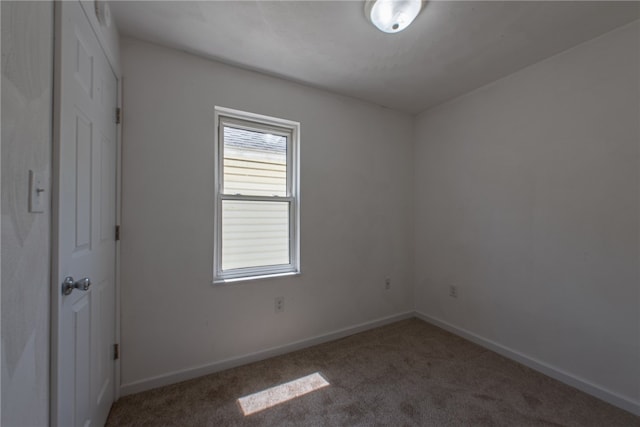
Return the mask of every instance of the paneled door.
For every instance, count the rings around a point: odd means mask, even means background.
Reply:
[[[114,398],[115,280],[116,247],[115,236],[116,214],[116,134],[117,79],[85,14],[83,7],[76,1],[56,2],[56,91],[54,161],[53,251],[52,270],[53,291],[52,316],[52,424],[63,427],[74,426],[104,425]]]

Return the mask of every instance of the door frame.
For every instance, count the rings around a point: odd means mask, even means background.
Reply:
[[[50,225],[51,229],[50,258],[50,338],[49,349],[50,353],[49,380],[49,424],[56,427],[58,420],[58,413],[59,327],[59,314],[61,287],[58,268],[59,202],[60,198],[59,185],[60,144],[61,88],[62,77],[61,72],[62,15],[61,2],[53,1],[53,33],[54,37],[53,58],[52,152],[51,175],[51,204]],[[116,79],[116,105],[122,112],[122,78],[119,64],[107,47],[107,43],[95,13],[93,1],[77,0],[81,7]],[[121,343],[120,318],[120,240],[115,241],[114,288],[114,320],[115,343]],[[116,224],[121,225],[122,163],[122,120],[116,124],[116,207]],[[114,361],[114,401],[120,397],[120,381],[121,357]]]

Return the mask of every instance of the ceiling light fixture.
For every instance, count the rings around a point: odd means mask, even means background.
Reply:
[[[401,31],[409,26],[420,12],[422,5],[422,0],[365,0],[365,14],[372,24],[385,33],[396,33]]]

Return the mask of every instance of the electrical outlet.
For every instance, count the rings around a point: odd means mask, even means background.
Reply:
[[[453,298],[457,298],[458,296],[458,291],[456,286],[454,285],[450,285],[449,288],[449,296]]]
[[[275,300],[275,312],[277,313],[284,312],[284,297],[280,296],[282,297],[276,297]]]
[[[385,289],[388,290],[391,288],[391,280],[388,276],[385,280]]]

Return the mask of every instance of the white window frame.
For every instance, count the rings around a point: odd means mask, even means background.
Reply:
[[[214,180],[214,240],[213,283],[218,284],[265,278],[300,274],[300,228],[299,155],[300,123],[288,120],[216,106],[214,117],[216,126],[214,163],[215,167]],[[275,265],[222,270],[222,200],[289,202],[289,264]],[[224,194],[224,135],[223,130],[225,124],[231,124],[235,127],[250,130],[254,130],[287,136],[287,187],[286,196],[256,196]]]

